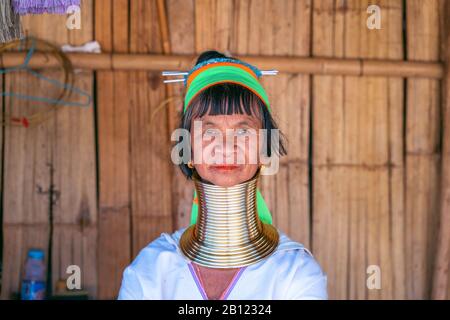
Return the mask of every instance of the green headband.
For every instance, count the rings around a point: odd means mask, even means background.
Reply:
[[[184,102],[184,113],[186,110],[193,98],[202,91],[215,84],[224,83],[236,83],[241,85],[252,91],[254,93],[264,102],[269,110],[270,112],[270,104],[265,90],[257,79],[255,75],[244,69],[244,68],[232,65],[222,65],[214,66],[210,64],[205,66],[206,69],[202,70],[197,74],[194,77],[190,83],[189,83]]]
[[[270,104],[265,90],[257,79],[261,74],[257,68],[245,63],[241,63],[237,61],[230,61],[227,59],[214,59],[210,62],[206,62],[198,66],[191,71],[187,77],[188,87],[185,97],[184,104],[184,113],[193,98],[202,91],[215,84],[224,83],[237,83],[247,88],[260,97],[270,111]],[[262,195],[258,188],[256,197],[258,216],[263,223],[272,224],[272,216]],[[192,204],[190,224],[192,225],[196,223],[198,216],[198,201],[196,192],[194,189],[194,199]],[[214,66],[214,61],[219,64]]]

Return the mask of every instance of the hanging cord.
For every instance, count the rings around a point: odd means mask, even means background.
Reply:
[[[71,91],[67,89],[72,86],[74,81],[74,76],[73,67],[68,57],[56,46],[46,41],[31,37],[28,37],[22,40],[16,40],[0,46],[0,54],[8,50],[11,51],[18,51],[29,50],[34,44],[36,52],[39,52],[54,56],[59,62],[60,66],[64,72],[64,87],[55,101],[60,101],[64,98],[70,97]],[[6,112],[2,124],[5,126],[12,126],[29,127],[37,125],[47,120],[53,116],[54,112],[62,106],[57,103],[50,103],[50,107],[31,114],[32,115],[14,116]],[[13,107],[12,98],[11,96],[9,103],[11,109]],[[37,70],[33,70],[34,73],[41,75]],[[12,83],[10,86],[10,91],[12,88]],[[38,108],[42,108],[40,105]]]
[[[169,105],[173,101],[179,99],[181,100],[184,97],[181,95],[173,95],[161,101],[158,105],[152,112],[150,118],[150,126],[151,126],[157,113],[161,111],[166,105]]]

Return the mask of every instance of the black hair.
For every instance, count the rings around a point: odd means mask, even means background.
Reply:
[[[265,139],[267,154],[270,158],[273,150],[278,155],[282,156],[287,154],[284,135],[280,132],[279,137],[280,138],[278,148],[272,147],[271,129],[278,129],[277,125],[266,105],[255,93],[241,85],[232,83],[221,83],[212,86],[204,90],[197,94],[187,107],[186,112],[182,115],[179,127],[190,131],[192,120],[202,117],[206,114],[211,115],[220,115],[243,114],[252,115],[258,117],[261,121],[262,129],[267,129],[267,139]],[[197,58],[196,65],[210,59],[217,58],[226,58],[238,61],[240,60],[225,55],[217,51],[205,51]],[[184,162],[179,165],[181,170],[186,177],[191,178],[194,170],[190,168]],[[179,156],[183,156],[181,150]]]

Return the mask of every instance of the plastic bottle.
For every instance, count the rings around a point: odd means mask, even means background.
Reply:
[[[21,300],[45,300],[46,288],[45,273],[46,270],[44,262],[44,252],[39,249],[29,249],[28,254],[24,269],[21,290]]]

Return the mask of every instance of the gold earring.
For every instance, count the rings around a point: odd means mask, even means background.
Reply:
[[[262,172],[265,168],[265,165],[262,164],[260,167],[260,171]]]
[[[195,167],[193,166],[192,161],[189,161],[187,164],[188,167],[192,169]]]

